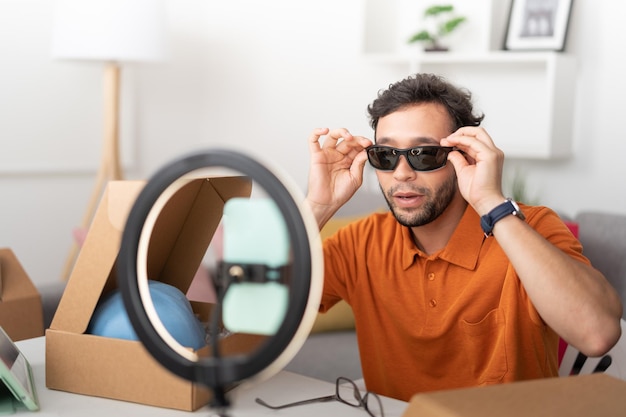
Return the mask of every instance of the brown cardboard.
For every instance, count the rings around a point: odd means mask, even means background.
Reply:
[[[626,411],[626,382],[605,374],[597,373],[596,374],[544,379],[481,387],[418,394],[414,395],[402,417],[503,417],[552,417],[557,416],[580,417],[613,417],[623,415]]]
[[[43,325],[43,309],[40,295],[12,250],[7,248],[0,248],[0,325],[14,341],[43,336],[44,332]]]
[[[210,398],[209,390],[191,383],[176,376],[156,362],[140,342],[108,338],[84,333],[100,298],[116,287],[116,261],[127,216],[137,196],[145,184],[143,181],[112,181],[107,186],[50,327],[46,332],[46,384],[48,388],[183,410],[194,410],[206,404]],[[151,236],[147,267],[149,279],[158,280],[173,285],[186,292],[199,266],[221,218],[225,201],[234,196],[250,196],[251,183],[241,176],[192,179],[170,198],[160,214]],[[222,352],[227,355],[234,351],[250,351],[260,343],[258,337],[246,335],[233,335],[224,339]],[[208,314],[211,305],[193,302],[194,311],[199,315]]]

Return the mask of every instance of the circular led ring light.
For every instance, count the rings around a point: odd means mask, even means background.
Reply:
[[[226,150],[210,150],[182,157],[161,168],[146,184],[138,196],[129,214],[122,238],[118,262],[118,284],[131,322],[140,340],[155,359],[176,375],[212,388],[220,388],[236,382],[250,382],[268,377],[281,370],[295,355],[301,347],[311,329],[317,313],[321,297],[323,266],[319,228],[309,208],[298,203],[305,199],[284,175],[280,179],[264,165],[240,153]],[[248,356],[201,357],[178,343],[167,331],[156,313],[149,291],[146,266],[147,262],[148,243],[157,218],[170,197],[191,179],[209,177],[210,168],[228,168],[252,179],[273,199],[284,218],[291,244],[293,273],[289,291],[288,313],[279,330]]]

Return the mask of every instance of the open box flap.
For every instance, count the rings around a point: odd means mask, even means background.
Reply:
[[[209,181],[218,194],[219,194],[224,202],[234,197],[246,196],[250,196],[252,189],[252,183],[249,178],[243,177],[221,177],[219,178],[210,178]]]
[[[147,266],[149,278],[173,285],[185,293],[192,281],[221,218],[225,200],[235,196],[250,196],[252,183],[244,177],[190,179],[165,204],[152,231]],[[145,181],[114,181],[109,183],[105,191],[52,322],[51,328],[77,333],[85,333],[100,297],[116,286],[116,261],[126,220],[136,198],[145,185]]]
[[[145,185],[145,181],[113,181],[108,183],[87,234],[57,309],[50,327],[81,334],[86,329],[92,314],[111,274],[115,272],[114,264],[119,250],[123,228],[132,203]]]
[[[251,184],[248,179],[241,177],[229,177],[227,178],[212,178],[200,181],[193,181],[183,187],[170,199],[161,212],[152,232],[148,257],[148,276],[152,279],[158,280],[175,286],[184,292],[188,290],[208,247],[221,220],[225,202],[232,197],[242,196],[247,197],[251,192]]]
[[[0,274],[2,281],[2,286],[0,296],[0,324],[8,335],[15,341],[43,335],[44,328],[43,321],[43,309],[40,294],[16,256],[10,248],[0,248]]]
[[[108,185],[111,197],[107,201],[107,213],[109,222],[112,227],[119,232],[123,232],[128,215],[133,204],[140,192],[145,187],[146,181],[111,181]]]
[[[0,302],[5,302],[39,296],[37,289],[30,280],[26,272],[12,250],[8,248],[0,248],[0,278],[2,282],[0,286]]]

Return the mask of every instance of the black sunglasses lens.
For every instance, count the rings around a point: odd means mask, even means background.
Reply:
[[[367,149],[368,160],[373,167],[379,170],[390,171],[395,169],[401,155],[405,155],[411,167],[417,171],[431,171],[441,168],[446,165],[448,153],[453,149],[451,148],[435,146],[422,146],[404,150],[383,146],[373,146]]]
[[[417,171],[429,171],[441,168],[447,163],[447,156],[449,152],[449,148],[431,146],[425,147],[415,148],[408,150],[407,157],[412,168]]]
[[[372,147],[367,150],[368,159],[371,165],[375,168],[381,170],[387,171],[395,169],[398,161],[399,155],[395,151],[395,149],[386,147]]]

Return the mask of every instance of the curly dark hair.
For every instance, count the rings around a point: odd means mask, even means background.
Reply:
[[[475,115],[474,113],[471,93],[467,90],[454,85],[441,76],[427,73],[419,73],[390,85],[388,89],[379,91],[377,98],[367,108],[370,118],[370,125],[376,131],[379,119],[401,109],[412,105],[424,103],[440,103],[447,111],[452,121],[451,132],[463,126],[478,126],[484,118],[484,114]]]

